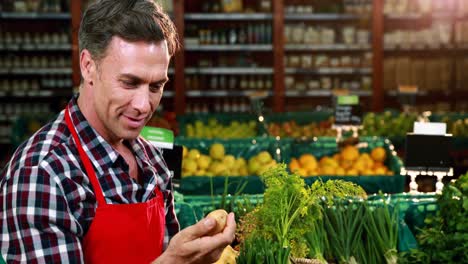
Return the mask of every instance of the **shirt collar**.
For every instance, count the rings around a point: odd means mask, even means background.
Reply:
[[[115,163],[121,155],[90,125],[79,108],[77,101],[79,95],[77,94],[71,100],[68,105],[71,118],[81,142],[81,144],[85,152],[89,155],[90,159],[93,164],[96,171],[101,175]],[[146,161],[147,159],[144,149],[138,139],[128,142],[133,151],[140,160]]]

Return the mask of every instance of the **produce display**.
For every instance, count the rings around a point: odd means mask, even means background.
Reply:
[[[299,138],[304,137],[309,138],[321,136],[336,136],[336,131],[331,128],[333,122],[333,118],[329,118],[328,120],[317,122],[311,122],[307,124],[299,125],[295,120],[280,123],[278,122],[272,122],[268,124],[268,131],[269,135],[274,136],[286,137],[295,138]]]
[[[468,263],[468,251],[467,249],[468,241],[468,172],[462,176],[455,182],[445,186],[437,201],[439,208],[435,216],[430,216],[425,219],[426,227],[422,228],[417,236],[419,248],[402,254],[400,263]]]
[[[257,124],[254,120],[245,122],[239,121],[232,121],[227,125],[220,123],[216,118],[210,118],[207,122],[203,122],[199,120],[185,125],[186,137],[191,138],[204,138],[208,139],[215,138],[227,139],[238,138],[246,138],[255,137],[257,134]]]
[[[457,119],[451,118],[448,116],[443,116],[440,121],[446,123],[447,127],[448,133],[450,133],[455,137],[468,137],[468,118],[461,118]]]
[[[366,175],[395,175],[385,164],[387,156],[386,151],[383,147],[376,147],[369,153],[360,153],[358,148],[354,146],[346,146],[338,153],[332,156],[324,156],[319,159],[312,154],[306,153],[297,158],[292,158],[289,164],[289,168],[291,172],[296,172],[301,176],[305,177],[307,176],[330,175],[344,176],[347,175],[351,176]]]
[[[374,113],[368,113],[364,116],[363,121],[363,129],[359,133],[360,135],[365,136],[376,136],[397,137],[395,136],[404,137],[409,132],[413,132],[413,124],[417,119],[418,115],[414,113],[401,113],[395,116],[391,111],[386,111],[380,114]]]
[[[236,263],[290,263],[291,258],[294,261],[309,261],[300,263],[327,263],[331,261],[338,263],[397,263],[397,229],[398,210],[393,210],[384,202],[377,206],[365,200],[367,196],[362,188],[352,183],[339,180],[333,180],[325,182],[317,181],[311,186],[307,186],[302,178],[297,173],[289,174],[283,164],[263,173],[262,177],[267,187],[264,194],[264,199],[262,203],[241,218],[238,232],[238,236],[241,242],[239,256]]]
[[[247,160],[241,157],[237,158],[233,155],[226,153],[225,148],[221,143],[214,143],[209,148],[209,153],[203,154],[197,149],[188,149],[184,146],[183,148],[182,177],[189,176],[236,176],[259,175],[267,169],[277,164],[268,151],[261,151],[256,155]]]

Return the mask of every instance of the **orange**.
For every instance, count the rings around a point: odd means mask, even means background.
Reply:
[[[356,160],[359,156],[359,151],[356,147],[352,146],[347,146],[342,150],[341,155],[344,160],[348,160],[352,161]]]
[[[376,147],[378,148],[374,148],[371,153],[371,156],[374,161],[380,162],[384,162],[386,158],[386,153],[385,149],[381,147]]]
[[[307,170],[313,170],[317,168],[317,161],[315,157],[311,154],[304,154],[299,157],[299,165]]]
[[[301,168],[300,167],[298,160],[296,158],[292,158],[291,163],[290,161],[289,168],[291,172],[294,172],[296,171]]]

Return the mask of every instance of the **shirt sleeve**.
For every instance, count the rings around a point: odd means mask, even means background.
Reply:
[[[0,242],[1,254],[8,263],[83,263],[83,255],[78,233],[79,226],[77,222],[69,211],[66,199],[61,187],[47,171],[39,166],[32,167],[22,167],[10,173],[6,172],[0,180],[0,192],[1,212],[0,223],[2,235]]]

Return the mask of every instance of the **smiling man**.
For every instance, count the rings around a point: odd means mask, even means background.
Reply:
[[[207,218],[192,226],[179,232],[179,225],[175,215],[171,176],[159,150],[140,137],[140,132],[159,104],[163,93],[164,84],[168,81],[167,72],[170,59],[178,46],[173,24],[157,5],[149,0],[97,0],[84,14],[79,31],[81,82],[79,95],[74,96],[57,118],[42,128],[18,148],[10,162],[0,176],[0,215],[1,237],[0,242],[1,256],[10,263],[210,263],[218,259],[224,247],[233,241],[235,230],[234,214],[229,215],[227,225],[221,233],[212,236],[208,235],[215,226],[215,219]]]

